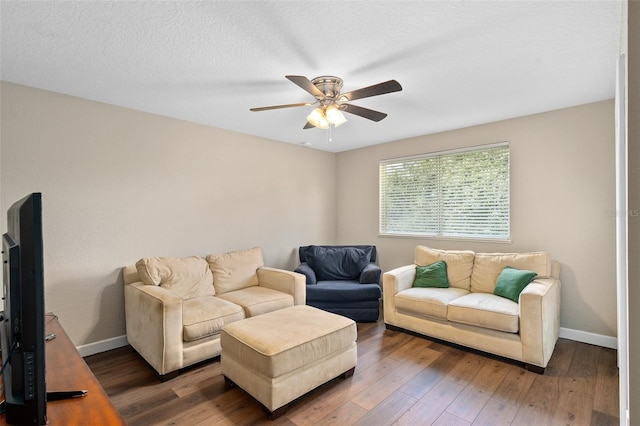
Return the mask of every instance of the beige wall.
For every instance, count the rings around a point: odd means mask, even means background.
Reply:
[[[46,309],[56,313],[75,344],[79,345],[124,335],[123,295],[120,268],[145,256],[177,256],[200,255],[259,246],[263,248],[267,265],[292,269],[296,265],[295,250],[299,244],[333,242],[335,235],[335,155],[320,151],[130,110],[3,82],[1,86],[1,215],[2,231],[6,231],[5,212],[11,203],[31,192],[42,192],[45,257]]]
[[[340,243],[372,243],[378,246],[383,271],[413,262],[413,248],[418,244],[447,249],[468,249],[487,252],[546,250],[562,264],[562,294],[561,327],[610,336],[616,336],[615,235],[615,197],[614,132],[614,104],[611,100],[437,134],[419,137],[341,153],[337,155],[338,209],[338,238]],[[468,242],[451,240],[378,237],[378,161],[384,159],[490,143],[509,140],[511,149],[511,243]]]
[[[611,336],[616,335],[614,216],[614,109],[612,100],[335,154],[314,150],[2,82],[1,89],[0,209],[4,212],[12,202],[32,191],[43,191],[47,309],[57,313],[77,346],[125,334],[120,267],[145,256],[206,254],[255,246],[263,247],[268,265],[292,269],[296,265],[295,248],[302,243],[373,243],[378,246],[381,267],[386,270],[411,262],[416,243],[445,248],[470,248],[477,251],[510,251],[547,250],[563,264],[562,327]],[[443,240],[377,237],[378,163],[380,159],[502,141],[511,142],[512,162],[512,244],[456,242]]]
[[[628,2],[628,70],[627,81],[628,107],[627,111],[628,141],[628,207],[631,211],[640,209],[640,1],[634,0]],[[640,366],[636,360],[640,359],[640,309],[638,309],[640,302],[640,217],[629,217],[628,226],[628,251],[629,307],[628,311],[629,321],[629,402],[631,425],[640,425]]]

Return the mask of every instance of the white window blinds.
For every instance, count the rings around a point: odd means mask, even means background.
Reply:
[[[380,189],[379,200],[379,233],[389,235],[410,235],[508,240],[510,235],[509,166],[509,144],[505,142],[464,150],[450,151],[404,158],[384,160],[380,161],[379,170]]]

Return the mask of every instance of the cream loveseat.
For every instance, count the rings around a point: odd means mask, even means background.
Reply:
[[[558,339],[560,299],[559,263],[552,260],[548,254],[543,252],[523,253],[475,253],[471,251],[446,251],[417,246],[415,250],[414,264],[397,268],[383,274],[384,321],[388,329],[403,329],[523,362],[528,369],[543,374]],[[497,280],[506,266],[513,268],[535,272],[535,278],[514,298],[518,302],[494,294]],[[449,288],[414,287],[417,266],[437,265],[438,261],[444,261],[449,283]]]
[[[160,257],[144,258],[124,268],[124,295],[127,339],[133,348],[154,368],[163,381],[175,377],[180,369],[221,354],[220,333],[225,324],[291,306],[305,304],[305,277],[301,274],[264,266],[262,251],[259,247],[245,250],[202,257],[197,256],[182,258]]]

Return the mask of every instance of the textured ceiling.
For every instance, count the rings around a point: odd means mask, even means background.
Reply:
[[[0,8],[1,29],[0,76],[2,80],[291,143],[334,152],[612,98],[614,94],[616,59],[619,53],[622,1],[584,1],[201,1],[150,2],[92,1],[1,1]],[[331,143],[326,130],[302,128],[311,106],[250,113],[250,107],[315,101],[312,96],[284,78],[289,74],[308,76],[334,75],[343,78],[345,92],[394,78],[404,86],[400,92],[359,100],[352,103],[388,113],[388,117],[377,123],[350,114],[347,123],[333,130]]]

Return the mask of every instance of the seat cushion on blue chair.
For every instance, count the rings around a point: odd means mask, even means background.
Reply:
[[[347,302],[326,301],[318,300],[313,301],[307,301],[307,304],[325,310],[331,310],[336,309],[345,311],[348,310],[358,310],[373,309],[378,310],[380,302],[379,300],[351,301]]]
[[[361,284],[357,282],[349,281],[318,281],[317,285],[306,285],[306,297],[307,301],[334,301],[347,302],[369,300],[377,301],[381,296],[381,290],[379,285],[375,284]]]
[[[380,313],[379,306],[380,301],[366,301],[346,303],[315,301],[307,301],[308,305],[333,313],[347,317],[358,322],[374,322],[378,321]]]

